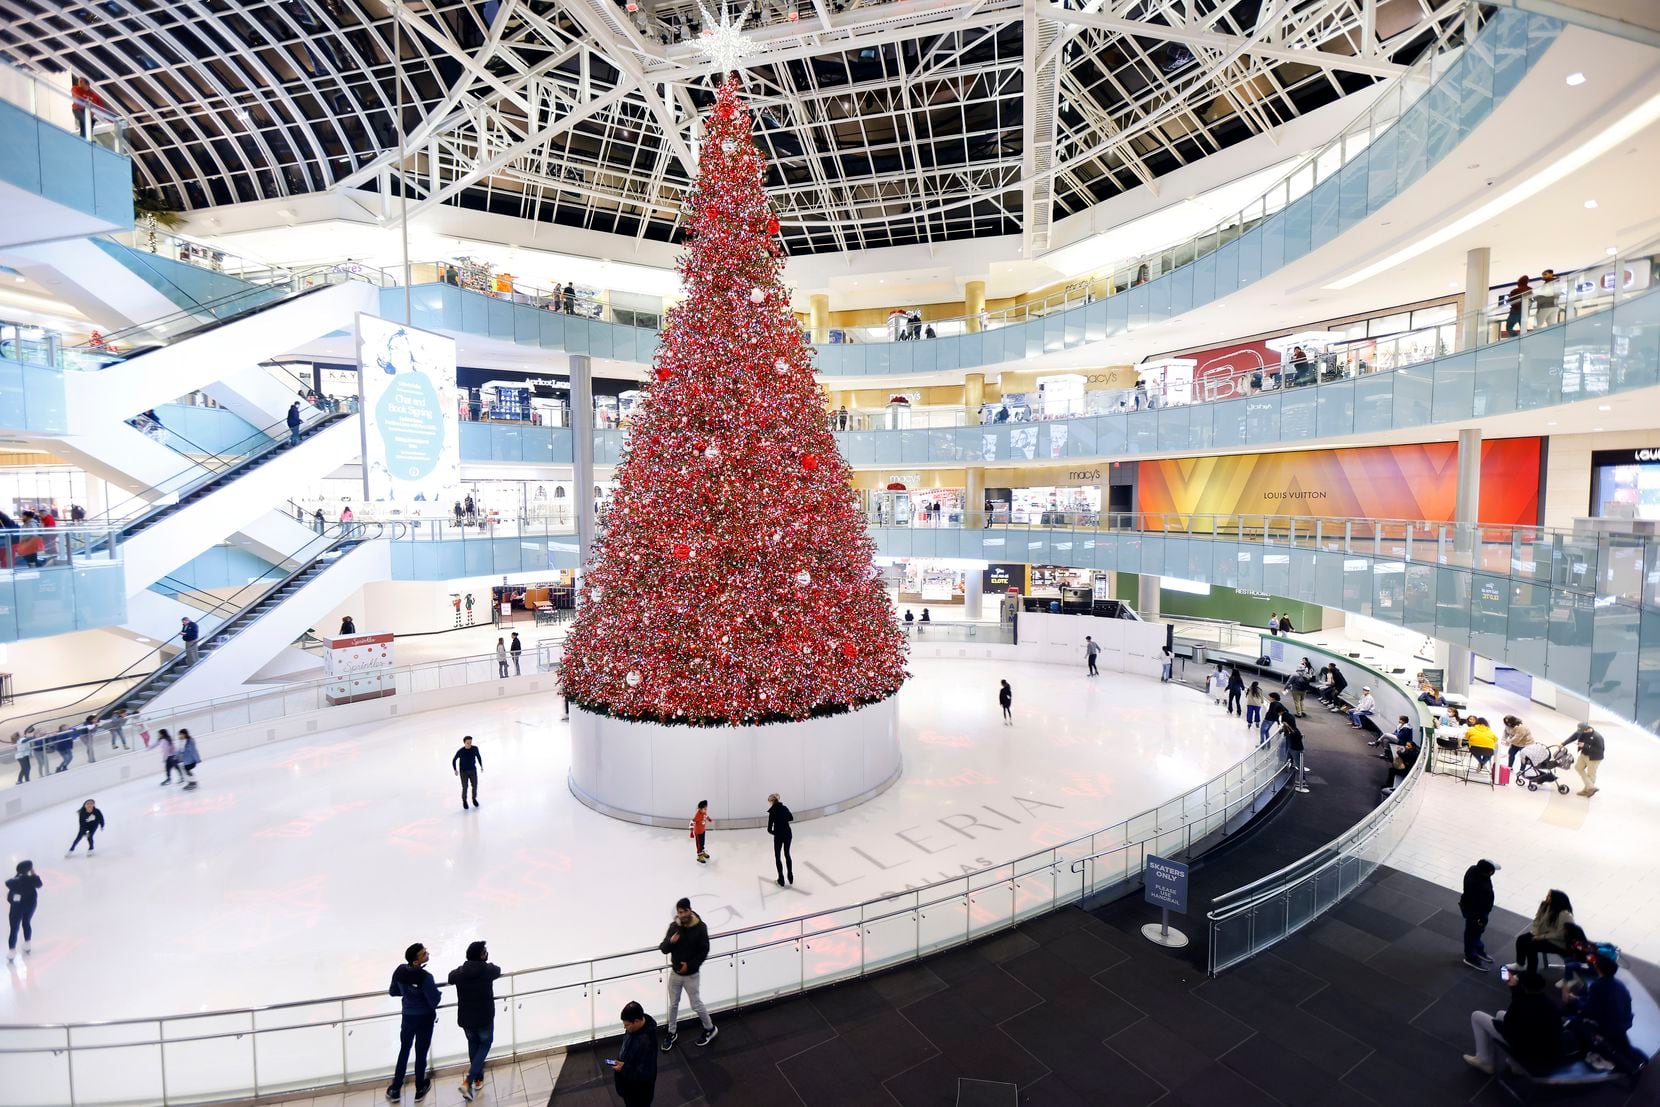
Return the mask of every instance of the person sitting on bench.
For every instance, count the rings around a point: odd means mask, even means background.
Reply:
[[[1352,728],[1360,729],[1364,727],[1364,721],[1374,713],[1376,708],[1375,700],[1370,687],[1363,687],[1361,697],[1355,708],[1349,712]]]
[[[1332,712],[1343,710],[1340,703],[1342,691],[1348,686],[1346,679],[1334,663],[1326,665],[1325,672],[1329,681],[1320,692],[1320,698]]]
[[[1561,956],[1566,953],[1567,927],[1574,922],[1571,902],[1565,892],[1552,888],[1541,902],[1528,929],[1516,937],[1516,961],[1509,966],[1512,972],[1537,970],[1540,955],[1554,954]]]
[[[1468,1064],[1487,1074],[1495,1073],[1498,1046],[1502,1046],[1519,1065],[1530,1073],[1546,1073],[1560,1063],[1562,1015],[1542,974],[1530,971],[1509,973],[1510,999],[1508,1009],[1495,1015],[1482,1011],[1472,1011],[1471,1023],[1475,1053],[1462,1055]]]
[[[1565,978],[1561,987],[1564,1007],[1569,1016],[1567,1027],[1570,1037],[1586,1051],[1586,1063],[1599,1071],[1631,1071],[1638,1066],[1627,1036],[1634,1020],[1631,995],[1625,984],[1616,978],[1618,967],[1618,951],[1614,946],[1602,942],[1594,947],[1590,962],[1595,974],[1586,984],[1573,977]]]

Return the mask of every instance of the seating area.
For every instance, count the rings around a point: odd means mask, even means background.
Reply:
[[[1530,1085],[1555,1086],[1581,1086],[1630,1081],[1634,1083],[1643,1070],[1635,1076],[1597,1068],[1581,1057],[1544,1072],[1531,1072],[1505,1051],[1502,1038],[1497,1044],[1507,1063],[1499,1067],[1496,1074],[1499,1085],[1517,1099],[1526,1099]],[[1627,1036],[1632,1048],[1652,1059],[1660,1049],[1660,1008],[1653,996],[1634,973],[1622,972],[1619,977],[1631,995],[1633,1024]]]

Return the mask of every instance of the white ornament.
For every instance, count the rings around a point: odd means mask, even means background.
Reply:
[[[590,592],[590,597],[592,601],[597,603],[602,599],[603,593],[603,587],[594,587]]]
[[[717,445],[711,443],[703,452],[705,458],[712,461],[716,459],[720,456],[720,451]]]
[[[749,296],[751,303],[759,305],[764,302],[767,295],[764,289],[758,287],[751,289]]]
[[[805,570],[800,570],[795,576],[796,584],[804,586],[810,584],[812,579],[809,571]]]
[[[636,671],[629,671],[624,678],[627,685],[632,688],[638,686],[641,680],[640,674]]]
[[[780,358],[775,363],[775,370],[778,375],[786,375],[790,367],[788,362],[784,359]]]
[[[722,152],[729,154],[736,150],[737,144],[735,140],[729,138],[722,140],[721,145]]]
[[[754,51],[756,44],[744,37],[742,27],[751,11],[747,5],[735,20],[731,20],[724,6],[718,21],[699,5],[703,26],[702,34],[693,44],[696,49],[716,65],[721,76],[739,68],[741,60]]]

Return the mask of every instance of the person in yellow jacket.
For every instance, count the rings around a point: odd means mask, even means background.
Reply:
[[[1465,738],[1472,757],[1481,768],[1488,768],[1495,755],[1498,742],[1497,735],[1482,717],[1477,716],[1471,719],[1466,731]]]

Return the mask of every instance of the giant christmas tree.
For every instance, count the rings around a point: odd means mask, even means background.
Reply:
[[[811,353],[792,315],[780,275],[778,225],[761,186],[764,169],[733,77],[719,87],[685,212],[690,248],[679,263],[687,297],[668,314],[643,413],[636,415],[561,665],[562,683],[569,701],[592,712],[655,722],[713,725],[784,721],[844,711],[894,695],[905,678],[905,644],[872,563],[873,548],[849,488],[848,471],[828,430],[823,397],[812,376]]]

